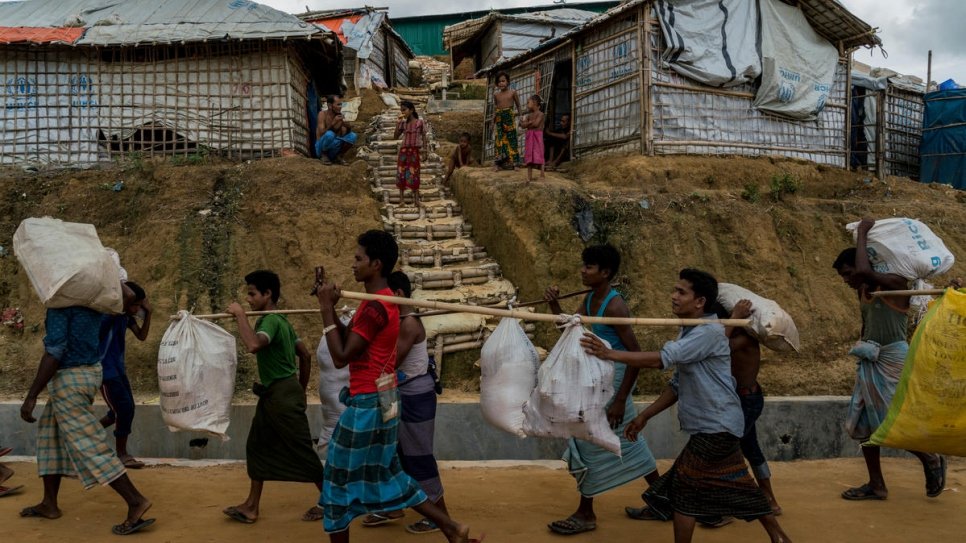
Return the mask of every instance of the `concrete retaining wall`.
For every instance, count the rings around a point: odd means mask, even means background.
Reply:
[[[843,429],[848,397],[783,397],[766,400],[765,410],[758,424],[759,440],[768,458],[776,460],[812,459],[857,456],[860,452],[858,444],[847,436]],[[493,428],[484,422],[478,403],[440,403],[438,409],[435,447],[439,460],[534,460],[559,458],[563,448],[563,441],[537,438],[518,439]],[[189,441],[202,435],[170,432],[163,424],[158,405],[138,405],[129,448],[134,455],[151,458],[245,459],[245,440],[254,411],[254,405],[235,405],[231,414],[230,441],[224,442],[212,438],[204,450],[190,450]],[[16,455],[35,455],[36,424],[28,424],[19,419],[19,403],[0,403],[0,446],[13,447]],[[675,458],[688,438],[678,428],[676,409],[672,408],[655,419],[645,428],[644,434],[656,458]],[[309,405],[309,420],[315,435],[320,425],[320,405]],[[107,408],[99,404],[95,409],[100,414]],[[42,405],[34,412],[39,417]],[[638,403],[638,410],[647,404]]]

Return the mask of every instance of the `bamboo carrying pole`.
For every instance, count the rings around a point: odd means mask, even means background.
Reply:
[[[881,291],[876,291],[871,294],[872,298],[887,296],[928,296],[941,295],[945,293],[946,289],[925,289],[923,290],[903,290]]]

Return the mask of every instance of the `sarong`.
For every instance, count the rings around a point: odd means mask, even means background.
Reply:
[[[443,495],[443,489],[439,474],[437,462],[433,452],[435,421],[437,402],[435,387],[435,381],[431,375],[427,373],[404,382],[399,386],[402,408],[398,437],[398,451],[403,470],[418,482],[430,501],[436,503]]]
[[[344,148],[354,145],[358,138],[357,134],[353,132],[349,132],[342,136],[337,136],[332,130],[328,130],[315,142],[315,151],[317,157],[321,158],[324,154],[330,160],[335,160]]]
[[[749,473],[740,449],[739,438],[727,433],[697,434],[692,436],[670,470],[663,475],[643,493],[643,497],[656,514],[666,520],[672,519],[674,512],[693,517],[734,517],[749,521],[768,515],[772,510],[768,500]]]
[[[252,480],[265,481],[320,482],[323,477],[322,464],[314,448],[306,412],[305,394],[295,375],[275,382],[261,392],[252,421],[246,445],[247,473]]]
[[[568,464],[568,470],[577,481],[578,489],[582,496],[593,497],[632,481],[639,479],[656,470],[656,461],[645,440],[641,437],[636,441],[628,441],[624,436],[624,429],[637,415],[631,395],[626,400],[624,417],[616,433],[620,437],[621,457],[589,442],[570,438],[562,459]],[[627,366],[623,364],[615,364],[614,390],[618,390],[623,379]]]
[[[844,427],[852,438],[863,442],[867,441],[885,419],[903,369],[905,358],[908,352],[908,343],[900,341],[879,348],[877,358],[870,354],[874,349],[853,349],[853,354],[860,355],[857,364],[856,380]]]
[[[524,164],[530,164],[543,165],[545,162],[543,132],[540,130],[528,129],[526,133]]]
[[[518,139],[515,112],[513,108],[504,108],[495,110],[496,123],[495,121],[495,155],[498,162],[508,162],[512,164],[519,163]]]
[[[418,190],[420,185],[420,148],[414,147],[404,147],[400,149],[397,161],[397,181],[396,186],[401,190],[408,188],[412,190]]]
[[[102,380],[101,364],[59,369],[47,386],[49,398],[39,421],[37,443],[38,476],[53,475],[62,475],[79,478],[86,490],[98,484],[108,485],[126,473],[124,466],[106,441],[107,434],[94,413],[93,402]]]
[[[397,451],[398,417],[384,423],[379,409],[377,393],[360,394],[350,397],[346,387],[340,397],[347,406],[332,436],[324,471],[323,487],[319,502],[324,511],[324,530],[329,533],[341,532],[347,529],[354,518],[370,513],[399,510],[416,506],[428,499],[417,482],[402,470]]]

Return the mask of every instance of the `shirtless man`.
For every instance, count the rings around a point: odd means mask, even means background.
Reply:
[[[315,147],[316,155],[327,165],[333,163],[345,165],[342,156],[357,142],[357,134],[352,132],[350,123],[344,120],[341,110],[343,100],[341,96],[335,95],[327,95],[326,100],[328,105],[326,110],[320,111],[317,118],[316,139]]]

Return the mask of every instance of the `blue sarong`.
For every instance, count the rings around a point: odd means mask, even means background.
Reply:
[[[626,399],[624,417],[616,432],[620,439],[621,457],[589,442],[571,438],[568,442],[568,447],[563,456],[563,460],[568,463],[568,471],[576,478],[579,492],[585,497],[592,497],[637,479],[641,478],[657,469],[656,461],[643,437],[631,442],[624,437],[624,429],[637,415],[630,393]],[[614,349],[626,350],[615,330],[610,326],[594,324],[592,328],[593,333],[608,341]],[[615,362],[613,386],[616,396],[628,367],[624,364]],[[597,316],[603,316],[608,303],[619,294],[612,289],[601,305]],[[587,295],[586,304],[586,313],[590,314],[591,295]],[[607,407],[614,401],[612,397]]]
[[[348,147],[354,145],[357,141],[358,137],[356,133],[350,132],[342,136],[337,136],[332,130],[328,130],[315,142],[315,155],[320,158],[324,155],[330,160],[335,160],[341,152],[344,146]]]
[[[846,430],[852,438],[863,442],[867,441],[885,419],[902,372],[909,346],[906,341],[899,341],[878,348],[877,357],[874,343],[861,342],[849,353],[858,356],[856,380],[845,423]]]
[[[353,518],[371,513],[399,510],[416,506],[428,499],[416,481],[402,470],[397,451],[398,417],[383,423],[377,393],[361,394],[349,397],[347,388],[342,391],[339,399],[348,406],[341,416],[330,441],[319,503],[324,512],[323,525],[327,534],[347,530]]]

